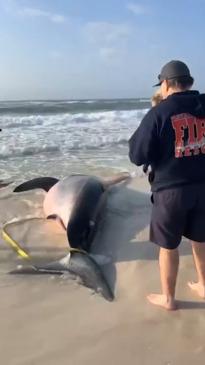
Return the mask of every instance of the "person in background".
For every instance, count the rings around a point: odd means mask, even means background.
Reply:
[[[151,99],[151,103],[152,107],[154,107],[158,105],[163,99],[162,96],[161,91],[159,88],[154,94]]]
[[[152,107],[153,107],[157,105],[162,101],[162,97],[160,89],[158,89],[154,94],[151,99],[151,103]],[[148,175],[148,180],[150,183],[151,184],[154,178],[154,171],[151,169],[149,172],[149,165],[145,164],[143,166],[143,172]]]
[[[173,310],[177,307],[175,292],[179,263],[179,255],[178,248],[183,235],[191,241],[194,260],[198,278],[197,282],[188,282],[189,287],[200,297],[205,299],[205,94],[201,94],[197,91],[191,90],[194,80],[187,65],[183,61],[173,60],[164,65],[158,77],[158,83],[154,86],[159,86],[163,100],[146,114],[139,127],[129,139],[129,156],[131,161],[138,166],[146,164],[151,165],[154,170],[154,178],[151,184],[151,188],[153,195],[153,202],[150,229],[150,240],[160,246],[159,261],[162,293],[149,295],[148,299],[152,304],[160,306],[168,310]]]

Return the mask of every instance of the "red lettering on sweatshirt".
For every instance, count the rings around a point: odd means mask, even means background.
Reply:
[[[185,113],[171,117],[172,126],[175,132],[175,157],[177,158],[193,156],[200,154],[200,153],[205,154],[205,118],[197,118],[189,114],[183,114]]]

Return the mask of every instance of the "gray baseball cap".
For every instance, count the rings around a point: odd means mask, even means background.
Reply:
[[[190,71],[188,67],[184,62],[177,60],[172,60],[163,66],[159,75],[158,74],[158,78],[159,82],[153,86],[160,86],[161,84],[164,80],[168,80],[180,77],[186,77],[184,76],[191,77]]]

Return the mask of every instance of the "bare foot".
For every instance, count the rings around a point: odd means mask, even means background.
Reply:
[[[189,288],[197,293],[201,298],[205,299],[205,286],[198,282],[188,282],[188,284]]]
[[[148,301],[152,304],[165,308],[167,310],[176,310],[177,308],[175,299],[171,298],[169,300],[166,295],[158,294],[151,294],[147,296]]]

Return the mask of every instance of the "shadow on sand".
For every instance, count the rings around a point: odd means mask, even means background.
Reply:
[[[110,284],[113,291],[115,291],[116,281],[116,269],[115,264],[121,262],[126,262],[138,260],[142,261],[153,260],[157,260],[158,256],[159,248],[149,241],[149,227],[151,212],[151,208],[150,195],[133,189],[128,186],[115,186],[109,191],[106,207],[100,224],[99,229],[92,247],[92,251],[101,254],[106,255],[111,257],[111,263],[104,267],[104,272]],[[180,247],[180,255],[186,256],[191,254],[191,250],[190,245],[185,242],[183,242]],[[189,309],[189,303],[183,302],[182,305]],[[198,304],[193,302],[193,306]]]
[[[184,301],[178,300],[177,303],[178,308],[181,309],[186,310],[190,310],[197,309],[197,310],[201,309],[205,309],[205,302],[191,301]]]

